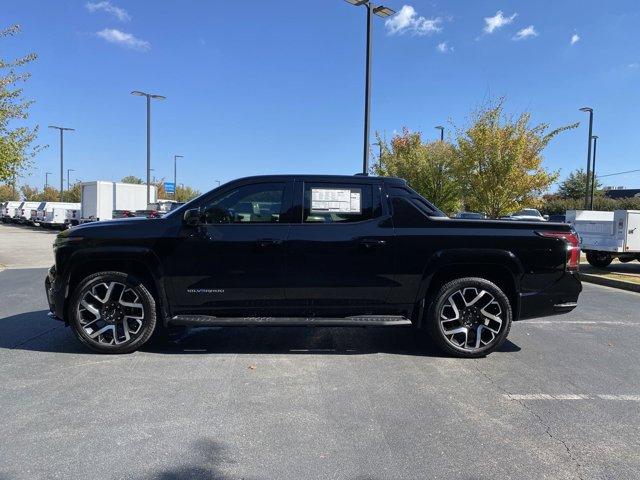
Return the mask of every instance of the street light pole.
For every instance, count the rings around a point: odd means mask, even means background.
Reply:
[[[442,126],[437,126],[434,128],[440,130],[440,141],[444,141],[444,127]]]
[[[46,172],[45,175],[45,191],[48,187],[48,176],[52,174],[51,172]]]
[[[593,205],[595,189],[596,177],[596,152],[598,136],[596,135],[592,135],[593,143],[593,159],[592,163],[593,165],[592,169],[591,186],[591,191],[590,210],[593,210]]]
[[[587,165],[586,178],[585,200],[584,205],[585,211],[589,206],[590,182],[591,152],[592,135],[593,121],[593,109],[589,107],[582,107],[580,111],[589,113],[588,145]]]
[[[349,3],[355,6],[365,6],[367,9],[366,48],[365,75],[365,91],[364,126],[363,165],[363,174],[368,176],[370,151],[369,148],[370,126],[371,83],[372,44],[372,14],[382,17],[387,17],[396,13],[392,9],[382,6],[377,6],[366,0],[345,0]]]
[[[177,158],[185,158],[181,155],[174,155],[174,189],[173,196],[175,201],[176,194],[177,184]]]
[[[64,160],[64,148],[63,144],[64,140],[64,131],[75,131],[75,129],[71,128],[50,125],[49,128],[58,129],[60,133],[60,201],[63,202],[64,182],[64,166],[63,168]]]
[[[70,179],[69,181],[70,175],[68,174],[72,171],[76,171],[73,169],[67,169],[67,189],[70,190]]]
[[[150,204],[150,190],[151,176],[150,172],[151,168],[151,99],[163,100],[167,97],[160,95],[147,93],[139,91],[132,91],[131,94],[138,96],[146,96],[147,129],[147,157],[146,176],[147,204]]]

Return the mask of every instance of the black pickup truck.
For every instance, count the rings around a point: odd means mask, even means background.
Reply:
[[[575,308],[581,288],[578,272],[580,250],[577,236],[568,225],[559,223],[450,219],[400,179],[360,176],[281,175],[244,178],[223,185],[158,219],[135,218],[89,223],[60,233],[54,243],[55,263],[44,280],[52,317],[68,323],[82,343],[101,353],[126,353],[140,348],[155,331],[187,326],[288,325],[335,326],[411,326],[425,330],[444,351],[457,356],[472,357],[486,355],[500,346],[507,337],[512,321],[567,312]]]

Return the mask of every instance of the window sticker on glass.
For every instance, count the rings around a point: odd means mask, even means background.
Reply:
[[[319,213],[323,212],[336,213],[352,213],[357,214],[361,213],[361,189],[358,188],[344,189],[311,188],[311,212]]]

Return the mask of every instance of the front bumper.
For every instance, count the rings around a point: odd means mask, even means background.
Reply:
[[[517,319],[521,320],[566,313],[571,311],[576,308],[579,295],[582,290],[582,286],[578,272],[565,272],[558,280],[540,291],[522,294],[520,298],[520,313]]]
[[[47,273],[45,280],[45,290],[50,312],[48,316],[56,320],[64,321],[64,292],[61,292],[60,286],[56,282],[56,270],[55,266],[52,266]]]

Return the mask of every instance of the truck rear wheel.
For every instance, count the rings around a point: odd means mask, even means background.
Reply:
[[[510,329],[512,320],[512,309],[508,298],[498,286],[484,278],[466,277],[448,282],[440,288],[429,309],[427,323],[428,332],[437,345],[444,351],[455,356],[471,358],[485,356],[499,347],[506,339]]]
[[[149,340],[156,326],[156,303],[152,295],[143,283],[131,275],[122,272],[106,271],[90,275],[81,282],[73,293],[68,309],[69,322],[79,340],[93,350],[102,353],[120,354],[134,352]]]
[[[586,254],[586,258],[589,264],[597,268],[605,268],[612,263],[613,257],[609,253],[605,252],[592,251],[588,251]]]

